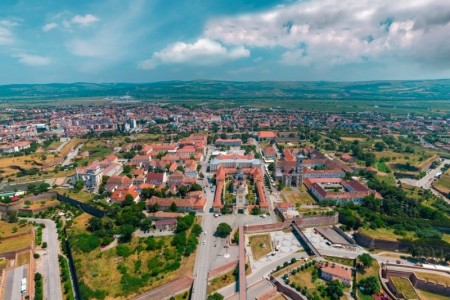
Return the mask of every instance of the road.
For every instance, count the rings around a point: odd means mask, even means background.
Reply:
[[[60,165],[65,166],[70,164],[72,159],[77,156],[79,151],[84,144],[80,144],[72,151],[68,154],[66,158],[62,163],[62,164]]]
[[[253,270],[251,274],[247,276],[247,286],[251,286],[259,281],[264,278],[267,278],[272,271],[278,266],[283,264],[285,262],[290,262],[292,258],[300,259],[306,255],[302,253],[293,253],[285,257],[265,265],[264,267],[259,269]],[[236,283],[233,283],[217,291],[221,294],[226,298],[236,293]]]
[[[202,233],[199,239],[199,246],[196,255],[196,259],[194,267],[194,280],[191,299],[197,299],[201,300],[207,298],[207,290],[209,266],[208,262],[209,250],[213,243],[213,236],[214,230],[212,226],[213,216],[209,211],[212,207],[214,197],[214,193],[210,190],[210,186],[207,182],[207,164],[211,153],[209,147],[207,149],[207,153],[202,165],[201,172],[205,175],[205,179],[200,181],[200,183],[204,189],[207,200],[205,211],[202,215],[202,222],[201,226],[206,233]]]
[[[47,242],[47,246],[46,253],[42,256],[41,264],[42,264],[41,268],[45,287],[44,287],[46,299],[51,300],[63,300],[60,278],[60,272],[58,259],[59,251],[59,244],[57,231],[55,222],[47,219],[25,218],[26,220],[46,225],[43,231],[43,242]]]
[[[446,164],[450,164],[450,159],[446,159],[436,168],[428,171],[426,175],[422,178],[420,180],[408,179],[400,179],[401,182],[407,184],[415,186],[423,187],[423,188],[431,190],[432,193],[438,197],[439,197],[444,200],[448,203],[450,204],[450,200],[438,192],[432,187],[432,183],[436,175],[440,172],[441,172],[441,168]]]
[[[5,287],[6,287],[4,295],[4,299],[13,300],[21,300],[23,297],[21,291],[21,286],[22,280],[23,278],[27,278],[28,269],[28,265],[23,265],[21,266],[16,268],[8,272],[6,278]],[[28,290],[27,293],[29,292]]]

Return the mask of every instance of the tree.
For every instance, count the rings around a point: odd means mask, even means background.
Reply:
[[[223,300],[224,298],[224,296],[219,293],[215,292],[217,293],[212,294],[208,296],[207,300]]]
[[[261,208],[258,206],[254,206],[252,209],[251,213],[254,215],[260,215],[261,213]]]
[[[344,288],[342,284],[339,280],[330,280],[332,281],[328,281],[327,284],[326,290],[329,297],[333,300],[338,300],[343,296],[344,292]]]
[[[176,212],[177,210],[177,206],[175,202],[173,201],[171,204],[169,209],[171,210],[169,211]]]
[[[368,268],[368,267],[372,266],[373,262],[374,259],[372,258],[370,254],[366,253],[365,253],[358,256],[358,260],[360,261],[364,268]]]
[[[80,191],[84,188],[84,181],[80,179],[78,179],[75,181],[74,188],[75,192],[79,192]]]
[[[273,162],[268,165],[268,170],[272,172],[275,170],[275,162],[274,164]]]
[[[372,275],[360,280],[358,284],[358,286],[364,294],[371,295],[379,292],[381,288],[380,285],[378,278],[375,276]]]
[[[134,226],[130,224],[125,224],[120,227],[119,231],[121,235],[120,239],[122,242],[126,242],[131,240],[132,235],[135,230]]]
[[[100,230],[103,227],[101,219],[96,217],[93,217],[89,219],[88,223],[88,227],[87,229],[92,232]]]
[[[128,193],[125,197],[125,199],[123,203],[122,202],[122,206],[129,206],[133,204],[134,202],[133,196],[129,194]]]
[[[220,237],[224,238],[228,236],[231,233],[232,229],[230,225],[226,223],[220,223],[217,228],[216,231],[216,232]]]
[[[374,149],[379,152],[380,152],[384,151],[385,147],[385,144],[384,143],[380,141],[381,142],[376,142],[374,146]]]

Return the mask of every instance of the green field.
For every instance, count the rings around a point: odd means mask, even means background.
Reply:
[[[406,299],[419,299],[419,297],[410,282],[407,278],[399,277],[391,277],[391,279],[395,286],[397,290],[398,291],[404,295]]]

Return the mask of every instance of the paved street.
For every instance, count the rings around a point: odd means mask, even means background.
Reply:
[[[61,165],[64,166],[71,164],[71,160],[78,155],[79,150],[80,150],[83,145],[84,144],[80,144],[72,151],[68,154],[66,158],[62,163]]]
[[[437,173],[441,172],[441,168],[446,164],[450,164],[450,160],[449,159],[445,159],[438,167],[427,172],[426,176],[425,176],[419,180],[410,179],[404,178],[406,179],[400,179],[401,182],[404,183],[415,186],[423,187],[423,188],[431,190],[432,193],[444,200],[448,203],[450,204],[450,200],[445,197],[438,192],[432,187],[432,183]]]
[[[48,300],[62,300],[62,292],[60,278],[60,272],[58,259],[59,249],[59,242],[55,222],[51,220],[45,219],[26,218],[26,220],[35,222],[40,224],[44,224],[46,226],[43,230],[43,242],[47,242],[47,248],[45,252],[41,257],[41,262],[37,270],[42,273],[44,280],[44,292]]]

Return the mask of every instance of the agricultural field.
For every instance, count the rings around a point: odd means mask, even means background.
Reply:
[[[400,277],[396,277],[392,276],[391,279],[395,286],[397,290],[398,291],[404,295],[406,299],[419,299],[419,298],[414,288],[411,284],[409,280],[406,278]]]
[[[272,252],[272,243],[271,239],[270,234],[263,234],[259,235],[249,236],[249,244],[251,248],[253,256],[254,259],[257,260]]]

